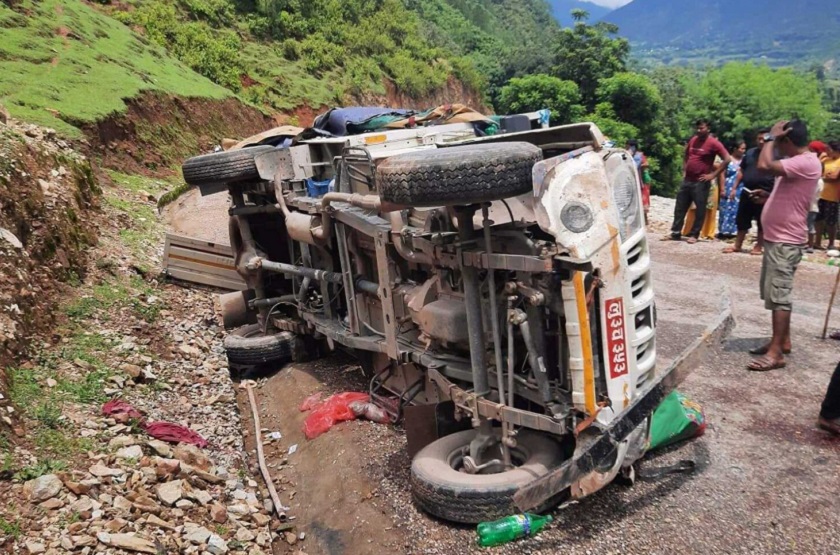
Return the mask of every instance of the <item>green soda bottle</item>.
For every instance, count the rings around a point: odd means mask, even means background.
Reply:
[[[507,517],[491,522],[484,522],[479,524],[477,528],[479,546],[486,547],[501,545],[517,539],[536,535],[552,521],[551,515],[542,516],[526,513]]]

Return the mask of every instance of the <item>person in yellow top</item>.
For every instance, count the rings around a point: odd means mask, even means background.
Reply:
[[[819,211],[816,224],[816,234],[814,248],[820,250],[823,233],[827,231],[828,237],[827,249],[834,249],[837,232],[838,212],[840,205],[840,141],[830,141],[825,155],[820,157],[824,167],[823,177],[824,185],[818,203]]]

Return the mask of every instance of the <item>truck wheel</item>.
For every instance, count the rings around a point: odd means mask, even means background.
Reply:
[[[255,179],[260,179],[254,159],[259,154],[274,150],[273,146],[256,146],[236,150],[212,153],[187,159],[182,166],[183,177],[186,183],[192,185],[216,185]]]
[[[293,333],[284,331],[271,335],[263,335],[262,330],[259,324],[251,324],[235,329],[224,338],[224,345],[229,363],[239,365],[257,365],[272,362],[286,363],[292,360],[297,337]]]
[[[517,437],[517,446],[512,453],[516,468],[505,472],[482,474],[468,474],[462,471],[462,459],[476,433],[474,429],[448,435],[435,441],[424,448],[414,457],[411,468],[411,485],[415,503],[423,510],[437,517],[450,521],[472,524],[499,518],[520,512],[513,502],[513,496],[520,487],[542,476],[563,462],[564,454],[561,445],[547,436],[523,430]],[[557,504],[558,497],[536,511],[541,512]]]
[[[411,206],[433,206],[464,205],[496,200],[519,195],[532,190],[532,169],[535,163],[542,159],[542,151],[536,146],[522,142],[508,142],[469,145],[420,151],[394,156],[383,161],[377,169],[377,188],[382,199],[392,203]]]

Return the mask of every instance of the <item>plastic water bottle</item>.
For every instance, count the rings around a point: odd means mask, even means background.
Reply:
[[[484,522],[479,524],[477,528],[479,546],[488,547],[500,545],[522,538],[536,535],[552,521],[551,515],[542,516],[526,513],[507,517],[491,522]]]

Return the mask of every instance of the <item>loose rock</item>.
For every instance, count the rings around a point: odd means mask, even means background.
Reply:
[[[25,483],[24,488],[24,492],[32,503],[40,503],[58,495],[62,488],[62,481],[54,474],[47,474]]]
[[[183,494],[183,485],[181,480],[173,480],[175,481],[165,483],[158,485],[156,492],[158,498],[164,503],[170,506],[172,506],[182,498]]]

